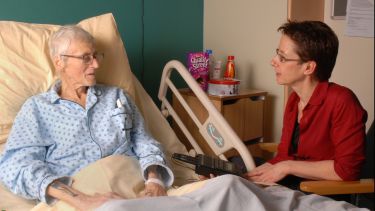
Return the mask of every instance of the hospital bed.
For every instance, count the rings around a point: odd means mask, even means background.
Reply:
[[[167,89],[171,89],[183,105],[186,104],[169,78],[172,71],[176,70],[187,83],[198,98],[207,109],[209,116],[205,122],[199,126],[201,132],[214,152],[222,159],[226,159],[224,153],[232,148],[236,149],[244,160],[247,170],[254,168],[254,162],[249,152],[228,124],[212,105],[205,94],[199,87],[183,65],[177,61],[170,61],[164,69],[158,98],[162,101],[161,112],[153,102],[140,83],[131,71],[124,46],[117,29],[116,23],[111,13],[85,19],[77,24],[91,33],[96,38],[98,51],[105,53],[105,59],[97,76],[99,83],[116,85],[126,90],[136,103],[144,117],[146,125],[149,131],[163,146],[170,165],[175,174],[174,187],[184,186],[179,191],[170,193],[177,195],[192,191],[201,186],[184,185],[197,180],[197,176],[193,170],[170,160],[171,154],[176,153],[189,154],[186,148],[178,139],[165,117],[170,115],[179,123],[183,122],[176,114],[166,98]],[[22,23],[10,21],[0,21],[0,152],[2,151],[16,114],[25,100],[29,97],[38,93],[46,91],[57,78],[49,59],[47,46],[48,36],[60,26],[55,25]],[[115,191],[129,198],[135,198],[143,188],[143,180],[136,160],[117,156],[111,156],[91,164],[74,176],[73,187],[87,194],[99,192]],[[58,201],[53,207],[31,200],[26,200],[12,194],[0,184],[0,210],[14,211],[23,210],[75,210],[68,205]],[[180,126],[198,153],[202,152],[182,123]],[[193,112],[186,107],[193,120],[197,122]]]
[[[0,21],[0,150],[3,150],[15,116],[27,98],[38,93],[45,92],[57,78],[56,74],[49,58],[49,54],[47,45],[48,39],[52,32],[58,29],[58,25],[24,23],[11,21]],[[90,32],[96,38],[98,51],[105,53],[105,58],[97,75],[98,83],[116,85],[126,90],[136,103],[144,118],[148,129],[153,136],[163,144],[167,158],[174,152],[187,153],[186,148],[181,144],[166,120],[145,90],[131,71],[129,63],[125,49],[112,14],[105,14],[83,20],[77,24]],[[94,193],[98,187],[100,191],[109,191],[111,186],[117,188],[130,185],[135,187],[124,192],[124,194],[135,198],[135,193],[139,191],[144,183],[140,175],[136,174],[132,180],[127,180],[123,185],[113,181],[115,177],[127,177],[136,172],[138,167],[133,160],[122,161],[123,165],[113,166],[120,163],[118,156],[104,162],[108,163],[94,166],[86,172],[92,180],[91,184],[82,174],[82,178],[85,188],[90,185]],[[37,202],[20,199],[9,192],[1,185],[0,197],[0,210],[30,210]],[[193,170],[179,166],[170,161],[170,164],[176,175],[175,184],[179,186],[197,179]],[[95,169],[110,165],[112,169],[120,169],[125,166],[130,175],[122,175],[115,172],[107,172],[101,176],[106,178],[94,178],[106,169]],[[130,171],[129,166],[134,167],[135,171]],[[77,186],[80,180],[76,177]]]

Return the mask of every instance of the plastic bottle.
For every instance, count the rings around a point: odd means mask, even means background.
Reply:
[[[234,56],[228,56],[228,60],[226,65],[226,69],[224,73],[224,79],[230,80],[235,78],[235,71]]]
[[[215,60],[215,64],[212,72],[212,79],[220,79],[221,77],[221,68],[222,62],[221,60],[217,60],[216,62]]]
[[[215,62],[213,55],[213,51],[211,49],[207,49],[206,52],[207,53],[209,57],[208,66],[208,70],[210,75],[209,75],[211,79],[213,71]]]

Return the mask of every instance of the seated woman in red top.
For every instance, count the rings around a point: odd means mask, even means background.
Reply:
[[[317,21],[305,21],[301,22],[287,22],[278,29],[282,34],[275,56],[271,62],[276,74],[277,84],[289,86],[293,91],[289,98],[285,109],[281,139],[276,157],[246,174],[249,180],[267,182],[281,182],[292,175],[298,178],[317,180],[358,180],[361,166],[365,159],[364,154],[365,123],[367,119],[367,112],[363,109],[354,93],[350,89],[328,81],[335,64],[338,51],[338,38],[331,28],[324,23]]]

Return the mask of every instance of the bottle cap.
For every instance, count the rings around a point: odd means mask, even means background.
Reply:
[[[228,60],[234,60],[234,56],[228,56]]]

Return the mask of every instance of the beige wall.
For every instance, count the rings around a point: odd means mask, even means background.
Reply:
[[[331,4],[331,0],[325,0],[325,22],[333,28],[337,34],[340,42],[339,52],[335,68],[331,80],[352,89],[359,99],[363,107],[367,110],[368,114],[367,129],[369,128],[371,123],[374,119],[374,38],[369,38],[351,37],[344,35],[346,22],[345,20],[334,20],[330,18]]]
[[[216,59],[221,59],[225,65],[226,55],[235,55],[236,68],[238,77],[241,81],[241,87],[264,90],[269,93],[267,102],[266,121],[266,140],[278,142],[281,134],[283,107],[283,87],[276,84],[273,70],[270,65],[270,61],[278,44],[280,34],[276,30],[282,23],[286,21],[287,13],[287,0],[233,0],[229,1],[225,0],[204,0],[204,49],[212,49]],[[331,20],[329,15],[330,7],[330,0],[326,0],[325,5],[325,22],[331,26],[339,36],[340,44],[340,51],[339,56],[332,80],[340,84],[350,87],[357,95],[362,104],[369,113],[369,119],[373,121],[374,111],[374,45],[373,38],[357,38],[347,37],[343,35],[344,31],[345,21],[339,20]]]

